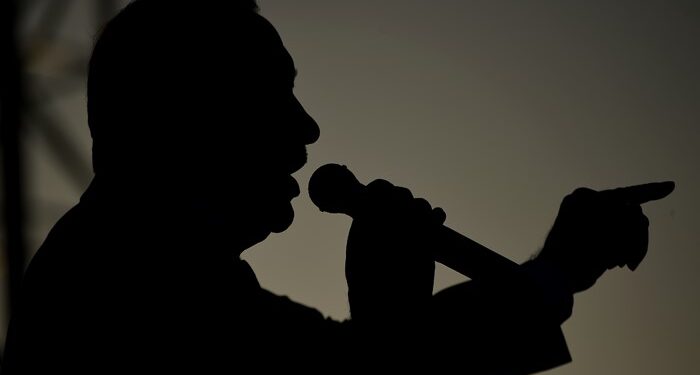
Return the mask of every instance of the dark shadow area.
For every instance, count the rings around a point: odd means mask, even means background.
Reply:
[[[571,314],[574,293],[590,288],[605,270],[621,265],[634,269],[646,254],[648,222],[639,205],[669,195],[674,183],[657,183],[607,191],[577,190],[565,199],[551,233],[538,257],[522,265],[494,262],[484,265],[474,257],[472,280],[433,294],[435,252],[471,252],[459,237],[445,238],[444,211],[383,180],[372,181],[351,203],[354,219],[348,238],[346,268],[352,319],[340,322],[324,318],[319,311],[261,289],[253,271],[239,255],[248,248],[289,227],[294,217],[291,201],[301,193],[292,175],[306,163],[306,146],[319,139],[319,128],[293,94],[296,67],[273,26],[258,14],[254,1],[180,1],[136,0],[103,28],[90,61],[88,85],[88,119],[93,142],[94,179],[78,204],[56,224],[26,271],[18,305],[14,307],[5,350],[4,373],[103,373],[109,371],[191,371],[195,373],[282,370],[324,371],[377,369],[406,370],[422,365],[477,374],[520,374],[537,372],[571,361],[560,326]]]

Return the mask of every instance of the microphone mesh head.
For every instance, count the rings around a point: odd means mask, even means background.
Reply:
[[[362,191],[363,187],[352,173],[346,166],[337,164],[327,164],[318,168],[311,177],[308,185],[309,195],[313,203],[323,212],[350,214],[354,202],[357,198],[358,193]]]

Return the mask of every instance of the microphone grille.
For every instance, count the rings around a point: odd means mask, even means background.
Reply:
[[[318,168],[311,176],[308,187],[310,197],[313,203],[323,212],[351,214],[354,203],[358,195],[364,187],[346,166],[337,164],[327,164]]]

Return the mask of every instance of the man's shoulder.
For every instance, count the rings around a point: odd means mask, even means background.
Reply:
[[[41,270],[42,272],[59,265],[64,268],[63,259],[74,256],[86,242],[84,236],[90,230],[82,231],[79,228],[89,223],[82,215],[83,208],[78,204],[66,212],[54,225],[49,232],[41,245],[32,258],[27,271],[28,277]]]

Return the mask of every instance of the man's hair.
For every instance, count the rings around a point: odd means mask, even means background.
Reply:
[[[250,38],[250,18],[258,18],[258,7],[255,0],[195,0],[134,0],[103,27],[95,46],[89,64],[87,99],[88,123],[93,141],[93,165],[96,172],[110,159],[126,164],[129,152],[138,153],[140,141],[146,147],[166,131],[163,127],[187,104],[188,98],[196,97],[204,82],[215,80],[216,68],[223,68],[222,56],[236,51],[235,45],[239,39],[230,40],[230,35],[238,35],[240,39]]]

